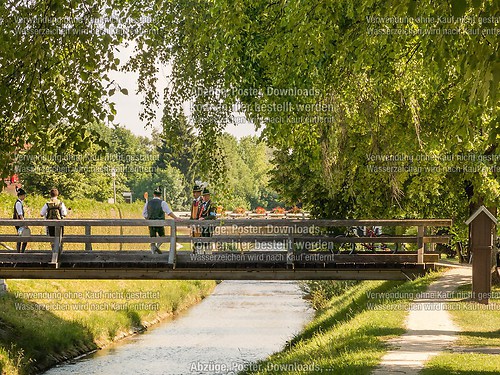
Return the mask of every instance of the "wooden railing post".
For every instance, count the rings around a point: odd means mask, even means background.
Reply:
[[[61,225],[57,223],[54,227],[55,229],[55,233],[52,251],[52,261],[51,263],[56,265],[56,268],[59,268],[59,257],[62,249],[61,248]]]
[[[424,226],[418,226],[417,237],[417,263],[419,264],[423,264],[424,262],[424,258],[425,246],[424,242],[425,228]]]
[[[91,236],[91,227],[90,225],[86,225],[85,228],[85,235],[89,237]],[[92,243],[88,242],[86,242],[85,245],[85,251],[92,251]]]
[[[174,220],[171,220],[170,227],[170,248],[169,253],[168,264],[171,264],[175,269],[176,253],[177,237],[176,228],[176,224]]]
[[[294,242],[294,237],[291,231],[288,237],[287,256],[287,268],[289,265],[292,269],[294,265]]]

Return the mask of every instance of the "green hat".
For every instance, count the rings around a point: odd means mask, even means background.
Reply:
[[[191,191],[196,192],[201,192],[202,190],[200,186],[196,184],[193,186],[193,190]]]
[[[208,188],[204,188],[202,194],[203,195],[209,195],[211,194]]]
[[[153,194],[156,195],[161,195],[162,193],[161,189],[162,188],[158,187],[154,190]]]

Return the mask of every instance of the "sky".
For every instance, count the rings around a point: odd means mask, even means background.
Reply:
[[[117,90],[111,98],[116,104],[117,113],[115,117],[114,123],[122,125],[137,135],[151,137],[152,127],[145,128],[145,124],[140,120],[139,115],[141,108],[142,95],[136,95],[138,74],[134,72],[120,72],[114,71],[109,73],[110,78],[116,81],[120,87],[128,89],[128,95],[124,95]],[[226,128],[226,132],[230,133],[238,139],[245,136],[258,134],[252,123],[243,123],[238,125],[231,125]],[[170,71],[170,66],[159,66],[158,88],[161,93],[166,84],[168,75]],[[127,48],[123,47],[118,56],[122,62],[126,62],[128,56],[132,51],[132,46]],[[156,111],[157,115],[154,127],[160,129],[161,109],[157,108]]]

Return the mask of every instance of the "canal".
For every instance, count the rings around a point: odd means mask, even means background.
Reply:
[[[151,375],[220,374],[233,374],[283,348],[286,344],[313,316],[313,311],[305,300],[296,282],[268,281],[225,281],[218,285],[212,294],[200,303],[172,320],[165,322],[146,332],[129,338],[75,362],[64,364],[47,371],[45,375],[80,374],[118,375],[147,374]]]

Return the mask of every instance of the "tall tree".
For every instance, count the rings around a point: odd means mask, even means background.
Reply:
[[[159,158],[155,165],[159,168],[164,169],[168,167],[173,167],[180,171],[183,175],[184,195],[183,200],[186,205],[191,197],[192,184],[198,176],[198,147],[199,143],[198,138],[194,133],[193,126],[189,124],[184,114],[180,113],[175,117],[171,117],[167,112],[162,119],[162,126],[163,130],[159,137],[161,141],[158,147]]]
[[[290,199],[301,197],[321,215],[336,216],[407,216],[442,215],[463,216],[470,201],[497,203],[499,188],[498,180],[491,161],[479,160],[480,156],[498,154],[497,139],[499,131],[498,86],[500,79],[498,44],[489,32],[498,27],[499,4],[491,0],[475,1],[426,2],[404,1],[370,2],[359,0],[344,0],[336,3],[287,1],[242,1],[235,3],[220,1],[171,2],[155,9],[164,32],[162,36],[151,34],[140,36],[140,47],[130,65],[146,77],[150,74],[141,63],[154,56],[161,62],[172,63],[171,86],[166,96],[166,111],[175,111],[184,100],[191,100],[194,104],[195,125],[200,129],[217,131],[223,122],[216,124],[209,122],[220,116],[229,119],[233,104],[239,106],[257,126],[266,125],[262,135],[276,150],[275,186]],[[478,156],[475,161],[458,160],[458,155],[471,154]],[[414,159],[394,160],[390,155],[412,155]],[[464,187],[472,185],[472,196],[467,196]],[[487,167],[477,172],[464,167]],[[452,161],[445,157],[450,154],[457,155]]]
[[[98,134],[85,130],[85,125],[99,119],[103,121],[108,114],[111,120],[115,111],[114,106],[108,97],[118,89],[127,92],[108,77],[108,71],[117,69],[119,61],[115,56],[116,46],[122,42],[124,35],[119,33],[112,34],[105,32],[117,24],[117,20],[110,17],[113,3],[123,7],[124,1],[87,0],[79,1],[44,0],[38,1],[23,0],[19,1],[3,1],[0,5],[0,17],[2,24],[0,32],[0,143],[0,174],[5,177],[12,171],[15,154],[29,145],[29,152],[33,154],[62,153],[66,148],[79,152],[88,148],[92,142],[99,142]]]

